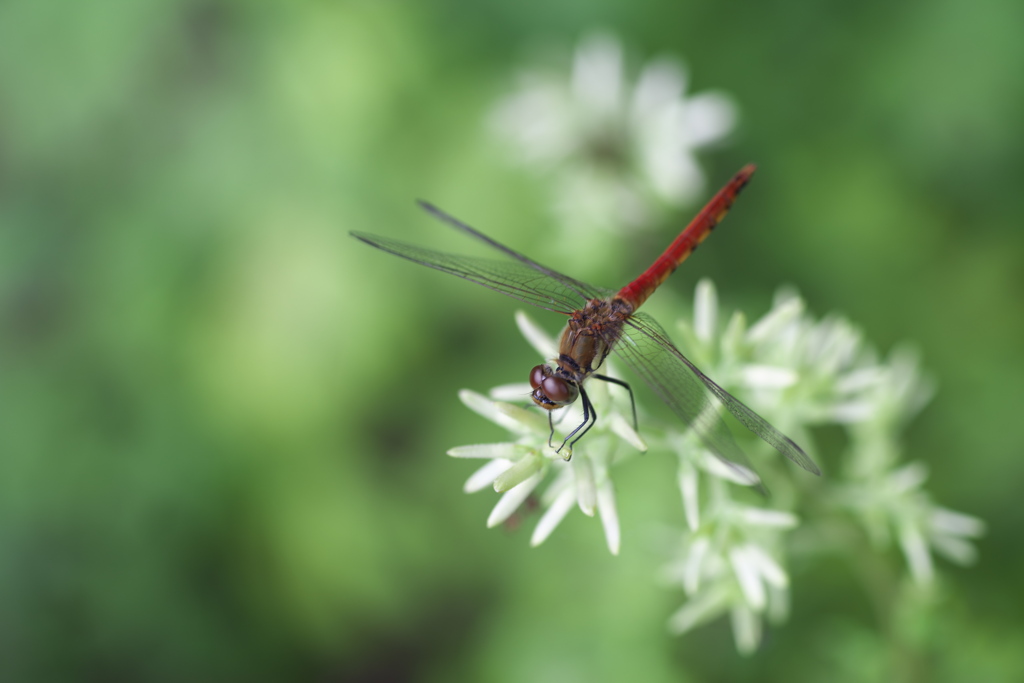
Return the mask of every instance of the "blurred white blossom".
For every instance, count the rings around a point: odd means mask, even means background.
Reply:
[[[662,209],[684,205],[704,193],[704,177],[695,157],[697,151],[723,139],[733,128],[737,114],[731,100],[721,93],[686,94],[687,76],[684,66],[667,56],[645,64],[635,82],[627,76],[621,44],[610,34],[596,33],[583,38],[577,47],[569,75],[535,70],[522,74],[517,89],[497,104],[492,116],[493,129],[521,162],[551,172],[555,184],[554,205],[562,226],[568,230],[600,228],[612,229],[649,227]]]

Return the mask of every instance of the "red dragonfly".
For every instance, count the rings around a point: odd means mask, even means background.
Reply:
[[[596,373],[611,351],[637,373],[675,414],[699,435],[704,445],[753,486],[760,482],[718,410],[723,406],[744,426],[801,467],[820,476],[820,470],[799,446],[704,374],[677,349],[661,326],[649,315],[636,311],[721,221],[754,172],[755,165],[746,165],[718,192],[662,254],[643,274],[617,292],[586,284],[551,269],[503,245],[427,203],[419,202],[422,208],[445,223],[480,240],[513,260],[494,260],[449,254],[363,233],[350,233],[356,238],[379,249],[420,264],[458,276],[537,307],[569,316],[568,324],[561,335],[556,366],[538,365],[530,371],[531,397],[539,407],[551,411],[582,399],[583,422],[565,438],[559,451],[568,443],[569,450],[598,419],[584,386],[590,376],[624,386],[633,395],[628,383]]]

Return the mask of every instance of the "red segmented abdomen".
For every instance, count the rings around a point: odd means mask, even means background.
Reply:
[[[724,218],[736,197],[745,186],[756,169],[755,165],[749,164],[744,167],[719,191],[651,266],[635,280],[621,289],[617,296],[629,302],[636,310],[707,236],[716,225]]]

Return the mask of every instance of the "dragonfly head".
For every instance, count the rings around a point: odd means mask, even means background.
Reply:
[[[533,389],[531,397],[538,406],[548,410],[553,410],[571,404],[576,401],[579,394],[579,388],[576,382],[557,375],[548,365],[537,365],[530,372],[530,383]]]

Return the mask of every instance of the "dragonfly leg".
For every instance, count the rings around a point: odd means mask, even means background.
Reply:
[[[585,390],[580,386],[580,396],[582,401],[583,411],[583,422],[574,429],[570,434],[565,437],[562,444],[556,452],[561,452],[562,448],[565,448],[567,443],[569,452],[566,460],[571,458],[573,447],[597,421],[597,416],[596,411]]]
[[[624,387],[628,391],[631,403],[634,430],[638,431],[638,425],[634,394],[629,384],[621,380],[594,373],[592,377]]]
[[[553,415],[553,411],[547,411],[549,419],[549,434],[548,445],[550,448],[554,448],[552,440],[554,433]]]

